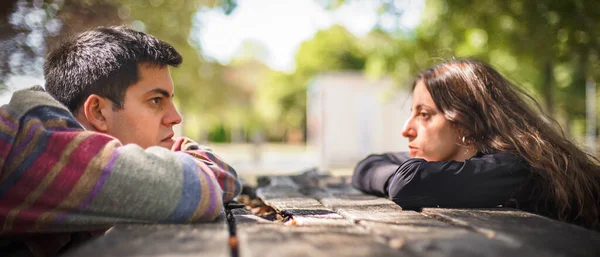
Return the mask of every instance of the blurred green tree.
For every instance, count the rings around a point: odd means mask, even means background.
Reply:
[[[295,61],[295,70],[292,74],[272,70],[259,88],[255,107],[265,124],[269,138],[274,139],[282,139],[288,133],[294,130],[306,131],[306,89],[309,82],[314,76],[322,72],[346,70],[363,70],[365,66],[365,57],[358,44],[358,39],[343,27],[337,24],[325,30],[318,31],[313,38],[301,44],[296,54]]]
[[[4,90],[6,78],[13,75],[27,75],[41,77],[41,70],[46,49],[54,47],[61,38],[97,26],[129,25],[135,29],[147,32],[173,45],[184,56],[184,63],[178,69],[173,69],[172,73],[176,87],[178,105],[188,121],[183,129],[193,137],[200,136],[199,128],[203,125],[208,126],[221,118],[217,113],[243,96],[234,87],[223,80],[224,68],[221,64],[208,61],[201,56],[199,43],[191,40],[189,36],[192,28],[194,16],[199,8],[220,8],[227,14],[231,13],[237,5],[236,0],[189,0],[175,1],[153,0],[88,0],[84,1],[74,0],[5,0],[0,5],[0,19],[7,22],[0,23],[0,44],[3,48],[0,52],[0,91]]]
[[[569,128],[572,123],[581,122],[585,116],[585,79],[600,80],[599,60],[600,46],[600,6],[593,0],[569,1],[534,1],[518,0],[512,1],[476,0],[426,0],[421,23],[414,31],[385,31],[375,30],[364,39],[364,50],[367,57],[366,70],[368,74],[377,75],[389,74],[403,81],[417,72],[442,60],[457,57],[472,57],[491,63],[503,73],[541,100],[548,114],[561,120],[563,125]],[[403,15],[392,2],[404,1],[379,0],[383,13]],[[334,4],[329,4],[334,8],[341,5],[336,1],[326,1]],[[579,129],[574,134],[582,134],[583,130]],[[341,4],[352,1],[357,0],[344,0]],[[577,128],[582,128],[581,124],[575,124]]]
[[[7,77],[13,75],[39,74],[45,49],[53,47],[59,37],[96,26],[126,24],[154,35],[174,45],[184,56],[183,66],[172,70],[178,104],[185,117],[184,128],[185,134],[195,138],[206,138],[210,130],[228,132],[242,128],[246,130],[266,129],[270,138],[280,140],[291,130],[304,129],[306,116],[306,87],[314,76],[322,72],[342,70],[362,70],[369,77],[390,75],[397,79],[400,85],[407,85],[416,73],[442,60],[457,57],[473,57],[488,62],[542,100],[547,112],[560,120],[576,134],[582,134],[585,120],[585,80],[600,81],[600,7],[594,0],[562,1],[427,0],[420,24],[413,31],[397,27],[395,31],[379,26],[362,38],[357,38],[342,27],[337,25],[317,33],[314,38],[303,43],[296,54],[295,71],[291,73],[272,71],[258,58],[240,53],[237,59],[226,65],[207,60],[200,53],[201,45],[189,37],[200,8],[220,8],[226,13],[232,13],[237,5],[236,0],[188,0],[176,1],[154,0],[5,0],[0,3],[0,37],[0,92]],[[373,0],[380,3],[380,15],[405,15],[405,0]],[[314,0],[326,8],[335,9],[353,0]],[[260,46],[246,43],[246,50],[251,49],[261,52]],[[39,37],[46,39],[45,44],[40,45]],[[232,133],[226,138],[235,138]]]

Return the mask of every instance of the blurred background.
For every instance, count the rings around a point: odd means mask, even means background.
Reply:
[[[473,57],[490,63],[506,76],[536,97],[546,112],[560,123],[567,135],[591,152],[596,153],[598,124],[596,82],[600,80],[600,4],[595,0],[556,1],[550,0],[262,0],[1,0],[0,9],[0,104],[7,103],[13,91],[36,84],[43,84],[42,68],[44,56],[62,37],[100,25],[125,25],[151,34],[173,45],[184,57],[184,64],[171,71],[176,85],[176,101],[184,120],[177,133],[210,145],[244,176],[296,172],[312,167],[348,174],[356,162],[371,152],[406,150],[406,142],[399,133],[410,109],[410,87],[414,76],[420,71],[441,61],[457,57]]]

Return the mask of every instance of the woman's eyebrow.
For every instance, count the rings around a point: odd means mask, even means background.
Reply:
[[[437,112],[437,108],[435,108],[425,104],[419,104],[415,106],[415,108],[417,111],[426,110],[432,112]],[[411,110],[412,112],[412,107]]]

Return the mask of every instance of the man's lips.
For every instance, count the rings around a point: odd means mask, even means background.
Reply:
[[[174,133],[169,134],[168,136],[161,140],[161,141],[165,141],[172,140],[172,139],[174,135]]]

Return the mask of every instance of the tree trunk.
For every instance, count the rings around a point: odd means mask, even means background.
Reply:
[[[596,156],[596,86],[595,82],[588,78],[586,81],[586,142],[590,153]]]
[[[545,107],[546,114],[551,117],[553,117],[554,113],[553,89],[553,69],[551,61],[545,61],[543,64],[543,74],[542,91]]]
[[[56,9],[52,2],[60,2],[47,0],[40,3],[30,0],[1,0],[0,5],[0,50],[0,92],[6,89],[6,82],[9,77],[17,75],[42,78],[43,61],[48,49],[54,45],[60,37],[101,25],[119,25],[118,6],[101,0],[89,1],[66,0]],[[56,17],[61,21],[54,31],[48,29],[49,21],[56,22]],[[41,22],[27,23],[25,17],[34,16],[40,19]],[[56,16],[49,14],[56,12]]]
[[[19,32],[10,24],[9,19],[15,8],[18,0],[4,0],[0,2],[0,49],[3,49],[0,52],[0,92],[6,89],[5,86],[6,86],[5,81],[7,79],[7,75],[11,73],[11,70],[9,64],[10,55],[13,53],[17,46],[15,38]]]

